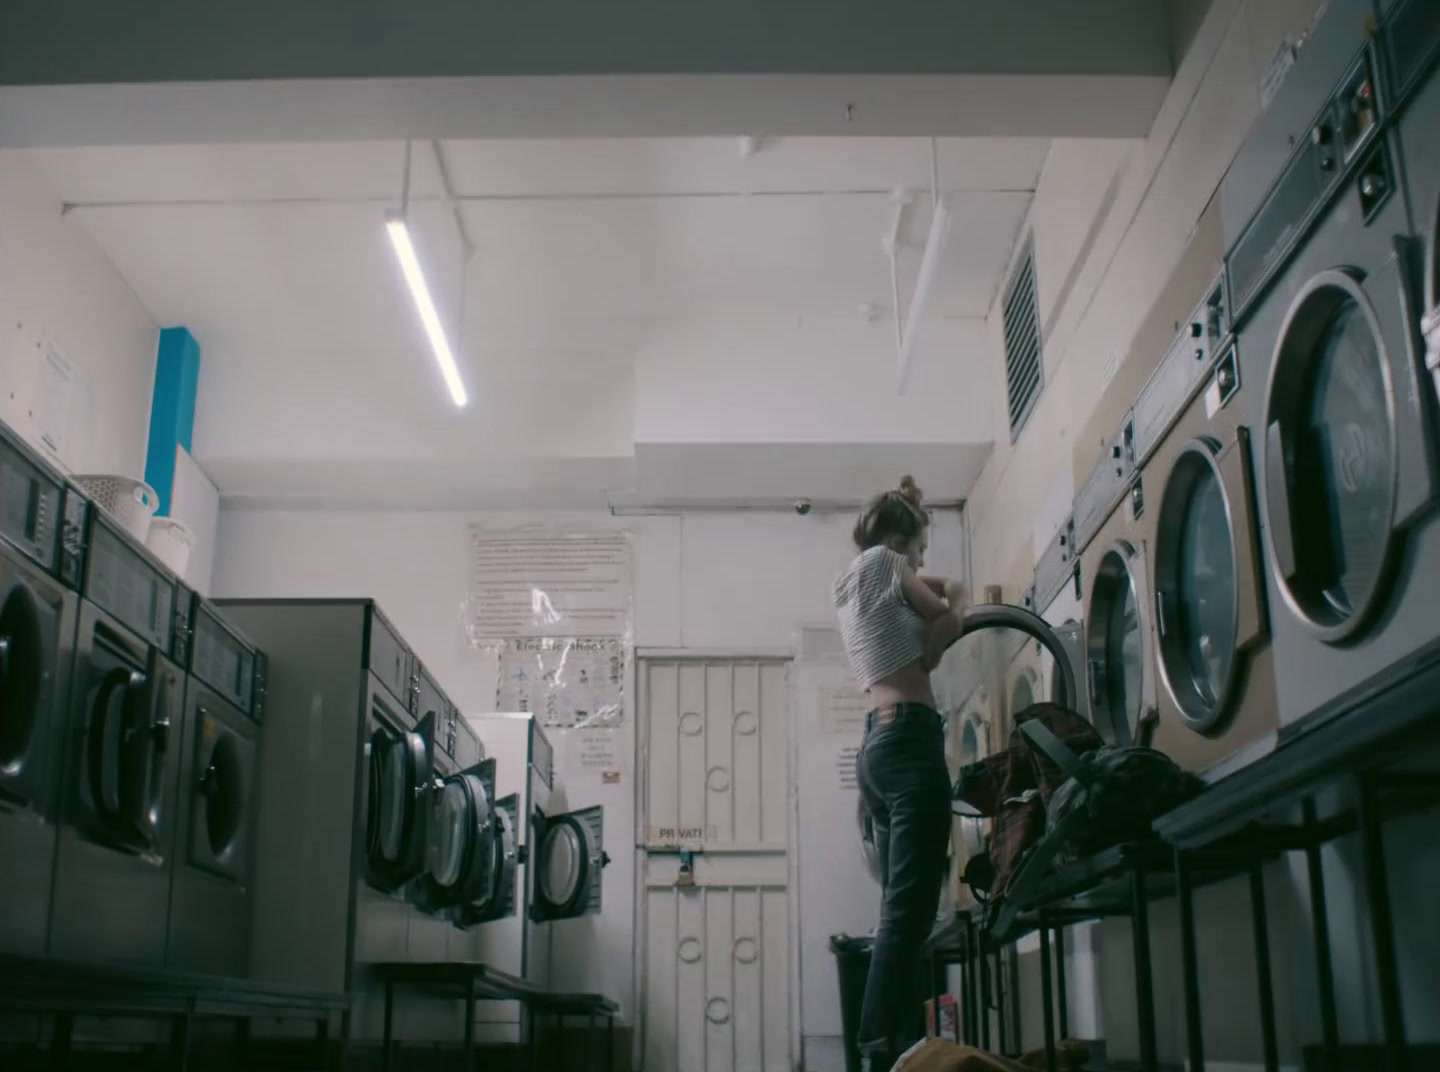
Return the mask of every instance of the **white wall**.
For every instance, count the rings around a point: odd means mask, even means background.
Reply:
[[[976,584],[998,583],[1014,573],[1017,561],[1038,554],[1031,522],[1053,493],[1057,473],[1072,467],[1073,455],[1096,449],[1079,438],[1138,329],[1259,110],[1259,79],[1282,37],[1304,27],[1319,5],[1317,0],[1214,0],[1182,63],[1150,136],[1141,143],[1059,142],[1051,149],[1027,225],[1034,233],[1044,338],[1046,388],[1017,445],[998,429],[996,448],[970,500]],[[997,306],[991,313],[990,347],[997,368],[1003,352]],[[1005,385],[998,376],[991,395],[997,413],[1004,413]]]
[[[214,581],[216,596],[373,596],[461,709],[472,714],[494,709],[494,665],[468,649],[461,626],[466,587],[466,532],[472,521],[498,528],[527,524],[570,525],[626,529],[633,534],[635,644],[643,648],[760,652],[792,648],[797,624],[831,620],[830,582],[849,557],[850,516],[798,517],[792,514],[697,514],[616,519],[602,513],[355,513],[223,509]],[[571,928],[581,955],[556,984],[606,992],[623,1002],[627,1019],[632,1015],[635,855],[622,847],[635,844],[634,782],[593,787],[594,800],[606,806],[606,839],[614,861],[605,873],[604,910],[598,919]],[[932,538],[932,567],[938,571],[963,576],[963,529],[956,515],[940,514]],[[634,756],[634,711],[632,694],[621,750]],[[804,910],[824,913],[823,903]]]
[[[81,225],[61,214],[63,207],[21,152],[0,150],[0,418],[72,473],[103,472],[143,478],[158,326]],[[68,444],[58,454],[40,444],[48,409],[59,395],[47,393],[43,367],[47,346],[55,346],[79,374],[71,401]]]

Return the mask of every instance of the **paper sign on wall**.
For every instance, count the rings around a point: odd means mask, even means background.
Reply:
[[[853,686],[821,686],[819,690],[821,726],[826,734],[863,736],[866,715],[869,707],[865,694]]]
[[[482,638],[631,636],[631,577],[629,540],[627,532],[596,533],[526,530],[498,532],[471,525],[467,625],[472,641]]]
[[[612,730],[623,722],[627,647],[620,637],[543,638],[539,637],[517,637],[498,642],[497,711],[533,713],[546,728],[565,730],[583,728]]]

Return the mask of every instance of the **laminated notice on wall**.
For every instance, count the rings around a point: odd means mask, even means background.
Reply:
[[[497,706],[498,711],[531,713],[547,728],[565,730],[582,728],[613,729],[623,722],[627,645],[621,637],[544,638],[540,637],[517,637],[498,641]]]
[[[865,728],[865,720],[869,707],[866,695],[854,686],[821,686],[819,690],[821,726],[826,734],[862,736]]]
[[[560,531],[545,529],[489,530],[477,525],[470,527],[468,596],[465,611],[466,627],[473,644],[487,638],[538,637],[631,637],[631,575],[629,535],[623,532]]]

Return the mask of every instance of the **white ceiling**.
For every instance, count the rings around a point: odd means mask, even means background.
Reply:
[[[928,221],[932,175],[950,198],[955,220],[931,312],[937,318],[983,318],[992,303],[1032,197],[1049,143],[1038,139],[939,139],[909,138],[758,141],[746,156],[735,138],[445,142],[441,148],[474,250],[467,277],[461,369],[476,403],[461,413],[449,408],[383,230],[383,214],[401,200],[403,145],[391,142],[46,149],[30,152],[77,224],[88,230],[160,324],[189,326],[205,353],[195,450],[227,494],[300,494],[284,474],[285,460],[337,466],[428,464],[453,474],[440,484],[473,495],[514,484],[516,459],[574,459],[579,483],[616,480],[615,460],[634,456],[637,355],[663,324],[719,322],[763,332],[780,318],[849,324],[882,386],[893,378],[894,354],[890,266],[881,243],[893,223],[895,189],[917,191],[902,239],[902,307],[913,282]],[[430,142],[415,143],[410,208],[426,270],[453,339],[463,260],[454,220],[445,204]],[[940,379],[916,383],[911,407],[937,406],[933,391],[990,382],[983,345],[946,356]],[[852,415],[831,440],[894,440],[893,430],[854,428]],[[954,483],[937,494],[964,495],[976,466],[957,455]],[[735,497],[744,485],[717,469],[715,493]],[[956,445],[988,440],[988,424],[954,433]],[[653,404],[703,407],[680,387]],[[758,394],[777,383],[738,363]],[[823,382],[796,404],[825,408]],[[882,316],[879,331],[859,311],[868,302]],[[783,438],[751,427],[733,439]],[[547,481],[562,490],[572,481],[546,469]]]

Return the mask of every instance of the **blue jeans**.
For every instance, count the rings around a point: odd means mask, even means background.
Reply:
[[[857,761],[858,784],[873,826],[883,886],[881,917],[867,978],[858,1039],[862,1052],[897,1054],[920,1036],[922,948],[934,925],[946,866],[951,824],[951,790],[944,753],[943,719],[933,709],[921,704],[901,704],[892,721],[880,722],[872,713]]]

